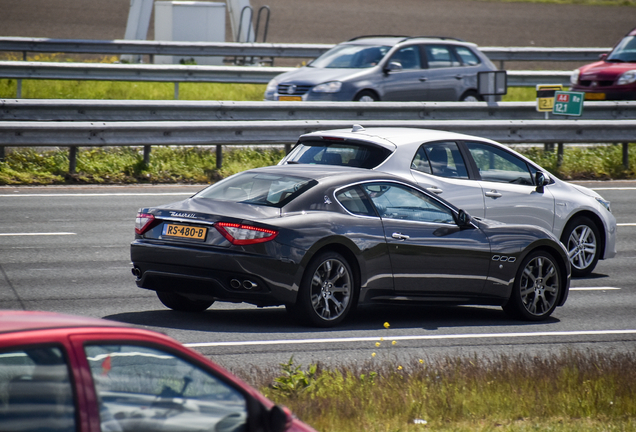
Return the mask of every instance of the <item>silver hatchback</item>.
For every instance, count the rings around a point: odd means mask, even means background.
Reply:
[[[477,101],[484,100],[478,91],[478,73],[498,70],[495,66],[474,44],[451,38],[433,37],[393,37],[361,37],[339,44],[305,66],[279,75],[270,81],[265,92],[265,100],[298,101]]]
[[[488,139],[444,131],[409,128],[366,128],[356,125],[351,129],[321,131],[302,135],[294,148],[279,164],[322,164],[352,166],[388,172],[414,181],[476,217],[512,223],[540,226],[552,232],[566,247],[572,267],[572,276],[579,277],[590,274],[599,260],[616,256],[616,220],[610,211],[610,203],[590,189],[562,181],[552,176],[544,169],[504,145]]]

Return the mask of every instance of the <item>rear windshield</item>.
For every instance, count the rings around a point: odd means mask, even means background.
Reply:
[[[373,169],[382,163],[391,154],[390,150],[377,146],[358,144],[349,142],[345,143],[320,141],[305,141],[298,144],[287,157],[286,163],[317,164],[346,166]]]
[[[222,201],[229,201],[270,206],[281,207],[318,183],[315,180],[296,176],[249,172],[249,171],[232,176],[205,189],[196,195],[197,198],[207,198]]]

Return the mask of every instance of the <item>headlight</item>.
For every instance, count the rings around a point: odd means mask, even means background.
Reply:
[[[274,79],[270,80],[270,81],[267,85],[266,89],[266,93],[275,93],[277,90],[278,82],[275,77]]]
[[[576,85],[578,82],[580,71],[581,70],[577,69],[575,70],[574,70],[570,77],[570,82],[572,85]]]
[[[610,202],[603,199],[599,197],[595,197],[596,200],[602,205],[611,213]]]
[[[342,83],[338,81],[332,81],[334,82],[329,82],[317,85],[318,86],[313,87],[312,91],[314,92],[325,93],[336,93],[340,91],[342,86]]]
[[[617,82],[618,85],[622,85],[631,84],[635,82],[636,82],[636,70],[631,70],[624,72],[619,78]]]

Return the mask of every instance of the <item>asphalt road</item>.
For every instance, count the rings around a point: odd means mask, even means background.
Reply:
[[[360,310],[354,320],[336,329],[324,330],[299,327],[286,315],[284,308],[259,309],[248,305],[218,303],[203,314],[179,313],[165,309],[152,293],[137,288],[130,272],[129,249],[137,209],[183,199],[199,189],[195,186],[0,187],[0,308],[47,310],[106,318],[159,330],[197,348],[228,368],[243,368],[253,365],[277,365],[291,358],[304,365],[318,361],[331,364],[370,361],[373,351],[377,354],[373,361],[405,361],[409,359],[450,355],[547,354],[569,349],[589,349],[611,352],[633,351],[636,346],[636,272],[636,182],[601,182],[588,184],[610,200],[619,224],[618,257],[600,263],[590,278],[573,280],[570,296],[565,306],[557,310],[551,319],[543,323],[526,323],[509,320],[497,307],[374,307]],[[389,330],[382,327],[385,322],[391,323]],[[374,343],[384,338],[379,348]]]

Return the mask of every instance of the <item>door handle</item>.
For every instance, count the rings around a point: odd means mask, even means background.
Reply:
[[[396,232],[392,234],[392,238],[400,240],[406,240],[410,238],[408,235],[406,235],[399,233]]]
[[[498,198],[502,196],[503,195],[495,190],[491,190],[491,191],[485,193],[485,196],[493,198]]]
[[[462,75],[457,75],[454,77],[458,80],[464,79],[463,78],[464,76]]]
[[[443,189],[436,187],[430,187],[425,189],[436,194],[440,194],[443,193]]]
[[[426,77],[419,77],[419,81],[423,82],[427,81],[428,78]]]

